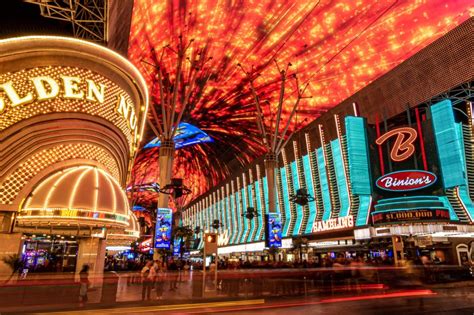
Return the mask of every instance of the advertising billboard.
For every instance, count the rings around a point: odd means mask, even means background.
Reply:
[[[178,257],[180,256],[181,248],[181,238],[179,237],[175,237],[175,239],[173,241],[173,256],[177,256]]]
[[[278,248],[282,247],[282,230],[281,215],[278,213],[270,213],[266,215],[266,247],[276,247]]]
[[[172,209],[166,208],[158,208],[157,213],[157,219],[155,233],[155,248],[170,249],[171,245],[172,221]]]

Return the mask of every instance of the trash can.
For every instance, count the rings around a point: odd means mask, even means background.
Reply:
[[[116,301],[116,297],[118,288],[119,276],[115,271],[110,271],[104,273],[101,298],[101,303],[115,303]]]

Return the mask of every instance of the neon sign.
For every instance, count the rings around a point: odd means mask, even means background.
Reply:
[[[108,88],[105,84],[95,82],[94,80],[86,79],[79,77],[60,74],[59,79],[48,76],[41,76],[31,77],[27,80],[23,82],[23,86],[15,86],[12,80],[0,84],[0,92],[4,93],[5,97],[0,96],[0,114],[5,113],[10,108],[15,108],[37,102],[42,102],[55,99],[66,100],[81,100],[94,103],[103,104],[106,102],[106,92]],[[135,110],[134,104],[122,93],[118,93],[114,96],[116,99],[116,111],[126,121],[128,126],[133,132],[134,138],[134,142],[137,142],[138,135],[138,119]],[[25,86],[30,87],[26,93],[19,93]]]
[[[313,225],[313,233],[323,232],[327,231],[336,230],[346,229],[354,227],[354,219],[352,215],[347,215],[349,216],[335,218],[323,221],[315,221]]]
[[[381,136],[376,139],[376,144],[380,146],[387,140],[395,135],[397,137],[390,153],[390,157],[393,161],[398,162],[404,161],[411,156],[415,152],[415,148],[414,144],[413,144],[417,137],[417,133],[415,129],[408,127],[402,127],[387,132]]]
[[[384,190],[391,191],[409,191],[421,189],[425,188],[434,184],[437,179],[436,175],[430,172],[418,170],[409,170],[407,171],[403,171],[393,172],[385,175],[377,179],[376,183],[377,187]]]

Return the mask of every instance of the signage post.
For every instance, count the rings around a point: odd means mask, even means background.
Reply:
[[[392,236],[392,240],[393,250],[394,260],[395,266],[399,266],[399,259],[398,255],[400,254],[400,260],[402,260],[404,259],[404,255],[403,250],[404,250],[403,241],[401,236]]]
[[[218,267],[217,260],[218,256],[217,255],[218,244],[217,242],[218,238],[218,234],[216,233],[205,233],[204,235],[204,239],[203,262],[203,296],[204,298],[206,283],[206,264],[207,254],[215,255],[216,259],[215,266],[215,270],[214,279],[215,287],[217,290],[217,271]]]

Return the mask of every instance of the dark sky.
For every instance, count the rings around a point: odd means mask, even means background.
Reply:
[[[40,14],[40,7],[34,4],[26,3],[21,0],[7,0],[2,2],[0,9],[0,39],[29,35],[61,35],[72,36],[72,28],[70,22],[56,20],[43,17]]]

